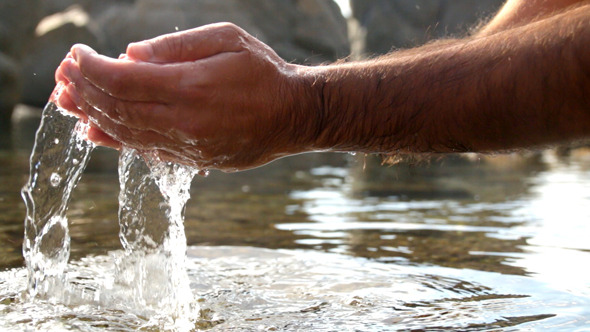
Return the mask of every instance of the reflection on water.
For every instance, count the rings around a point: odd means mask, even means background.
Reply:
[[[500,329],[572,331],[590,327],[590,280],[586,266],[590,258],[590,210],[590,155],[579,149],[570,156],[558,158],[551,153],[522,157],[507,156],[470,160],[451,157],[421,165],[380,166],[377,160],[345,155],[305,155],[284,159],[262,168],[238,174],[215,174],[193,181],[192,199],[188,202],[185,221],[189,250],[191,289],[200,302],[201,316],[196,327],[217,330],[414,330],[471,330]],[[0,327],[47,326],[88,330],[109,328],[113,330],[137,329],[147,318],[103,307],[72,306],[60,308],[28,307],[15,303],[22,272],[22,220],[24,209],[17,192],[26,180],[27,153],[0,151],[0,266],[18,269],[0,273]],[[71,225],[73,270],[84,276],[86,285],[106,277],[119,246],[117,216],[118,181],[115,172],[86,173],[72,198],[68,215]]]
[[[354,331],[379,330],[477,330],[525,325],[529,329],[554,329],[563,326],[585,326],[590,312],[590,298],[560,291],[532,278],[471,270],[462,270],[432,266],[414,266],[387,264],[365,259],[314,251],[273,250],[249,247],[206,247],[198,246],[189,248],[189,272],[193,294],[200,300],[201,309],[194,329],[272,331],[332,331],[337,328]],[[71,329],[90,331],[113,330],[134,330],[142,327],[152,319],[124,307],[126,292],[99,293],[100,285],[111,280],[114,261],[121,252],[114,252],[109,255],[86,258],[71,265],[67,277],[76,289],[64,296],[64,305],[53,306],[47,303],[20,303],[9,296],[3,299],[3,317],[0,321],[0,328],[15,330],[38,329],[48,330]],[[26,277],[18,270],[0,273],[0,292],[5,295],[22,286],[19,282]]]

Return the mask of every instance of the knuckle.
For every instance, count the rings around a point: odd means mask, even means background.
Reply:
[[[227,23],[223,23],[217,28],[219,29],[218,33],[227,41],[235,42],[241,40],[244,34],[244,30],[243,30],[235,24],[226,22]]]
[[[239,27],[233,23],[229,22],[221,22],[217,24],[217,28],[223,31],[235,31],[240,28]]]
[[[178,52],[183,50],[184,42],[184,36],[178,37],[174,35],[165,35],[162,40],[160,44],[162,48],[163,53],[168,54],[175,54]]]

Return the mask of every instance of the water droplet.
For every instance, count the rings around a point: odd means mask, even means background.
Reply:
[[[72,162],[74,165],[78,165],[79,164],[79,160],[75,158],[72,160]]]
[[[60,175],[54,172],[54,173],[51,174],[50,178],[50,182],[51,186],[56,187],[60,184],[61,180],[62,179]]]
[[[55,138],[54,141],[55,144],[59,144],[59,142],[60,142],[58,138]]]
[[[175,30],[178,31],[179,31],[179,27],[177,26],[175,26]]]
[[[209,174],[209,170],[204,169],[200,169],[195,173],[198,175],[203,177],[207,177]]]

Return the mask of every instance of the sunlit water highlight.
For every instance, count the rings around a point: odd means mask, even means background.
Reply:
[[[333,331],[337,329],[346,331],[423,330],[435,331],[453,330],[474,331],[515,327],[519,330],[571,330],[571,326],[585,326],[590,314],[590,301],[588,297],[572,295],[550,287],[545,283],[525,277],[463,269],[385,264],[365,259],[311,251],[273,250],[244,247],[191,247],[189,251],[188,273],[191,279],[191,289],[201,300],[201,309],[195,317],[194,329],[211,329],[215,331]],[[147,324],[151,318],[128,311],[113,309],[109,298],[72,302],[67,305],[50,306],[46,303],[11,303],[6,297],[0,309],[4,316],[0,323],[0,328],[23,331],[30,329],[72,329],[88,331],[116,331],[135,330]],[[112,277],[115,263],[124,253],[114,252],[109,256],[86,258],[68,266],[67,277],[75,293],[89,295]],[[24,270],[14,270],[0,274],[0,294],[24,287]]]

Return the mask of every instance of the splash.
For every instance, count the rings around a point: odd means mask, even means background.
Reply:
[[[173,324],[182,324],[183,319],[190,316],[194,309],[192,305],[193,298],[186,269],[186,239],[183,214],[185,204],[190,196],[189,189],[196,170],[185,166],[160,160],[156,154],[149,152],[141,154],[133,149],[123,148],[120,154],[119,165],[119,177],[120,183],[119,206],[120,237],[125,253],[117,261],[115,284],[117,288],[124,288],[129,295],[127,300],[132,308],[143,308],[146,314],[160,316],[155,320],[162,320],[162,312],[171,317]]]
[[[114,273],[100,285],[89,287],[79,287],[83,283],[71,273],[69,278],[65,272],[70,252],[70,239],[66,213],[71,194],[89,161],[94,145],[85,139],[89,126],[50,102],[44,109],[30,161],[30,177],[22,192],[27,209],[23,250],[29,278],[26,294],[29,300],[39,300],[68,305],[94,305],[132,313],[139,316],[152,317],[147,325],[179,330],[190,329],[191,317],[198,308],[194,302],[186,269],[186,242],[183,213],[185,205],[190,196],[189,192],[191,181],[198,170],[160,160],[155,153],[122,148],[119,161],[119,176],[120,180],[119,211],[120,237],[124,252],[115,257]]]
[[[23,246],[23,253],[29,275],[28,295],[33,298],[39,295],[51,297],[53,295],[51,290],[64,283],[63,272],[70,254],[70,241],[66,213],[71,194],[88,162],[94,145],[85,139],[87,129],[87,125],[57,107],[54,103],[50,102],[44,108],[40,125],[36,134],[35,144],[30,159],[30,173],[28,182],[21,191],[27,210],[25,221],[25,234]]]

